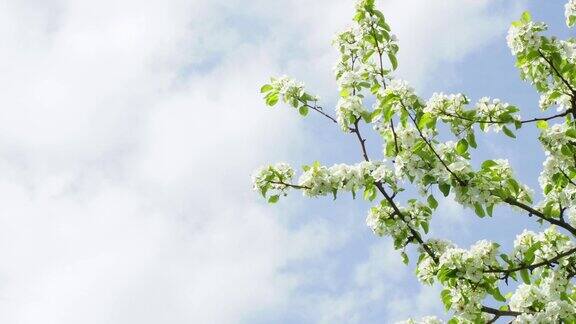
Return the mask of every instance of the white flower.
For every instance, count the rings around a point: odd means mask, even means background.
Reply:
[[[344,132],[349,132],[350,125],[354,123],[355,120],[361,117],[362,113],[366,112],[366,110],[362,103],[362,98],[358,96],[349,96],[344,98],[340,98],[338,102],[336,107],[336,111],[337,121],[341,128]]]
[[[546,30],[546,25],[541,23],[528,22],[520,25],[513,24],[510,28],[506,37],[508,45],[513,55],[516,55],[523,52],[533,50],[539,48],[541,43],[539,32]]]
[[[570,0],[565,6],[565,10],[566,24],[570,27],[574,26],[576,23],[576,0]]]
[[[510,299],[509,305],[511,310],[516,311],[524,312],[528,311],[531,306],[537,301],[544,299],[544,297],[539,289],[535,285],[520,284]]]
[[[466,97],[462,94],[454,94],[446,95],[442,93],[434,93],[431,97],[427,102],[424,111],[433,115],[443,115],[444,118],[449,117],[454,118],[455,115],[459,115],[467,101]]]

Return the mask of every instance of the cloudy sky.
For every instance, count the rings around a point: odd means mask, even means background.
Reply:
[[[250,174],[261,164],[278,161],[303,164],[318,160],[326,164],[360,160],[357,143],[317,116],[302,119],[288,107],[265,108],[257,91],[270,75],[287,74],[304,81],[312,92],[321,95],[325,107],[333,106],[337,95],[331,69],[337,57],[330,44],[335,33],[349,25],[353,6],[352,0],[1,0],[0,13],[0,323],[320,323],[387,323],[413,315],[442,314],[437,287],[421,288],[413,276],[413,264],[405,268],[388,240],[374,237],[364,223],[367,204],[347,198],[308,201],[296,195],[270,207],[251,191]],[[509,24],[525,9],[531,9],[535,18],[551,22],[553,31],[562,34],[563,2],[475,0],[386,0],[378,2],[400,40],[400,68],[397,75],[410,81],[424,97],[435,91],[464,92],[474,99],[488,95],[519,105],[525,117],[536,114],[537,98],[528,85],[521,83],[503,39]],[[433,235],[448,237],[465,246],[486,236],[510,245],[511,235],[525,226],[516,215],[504,210],[494,219],[480,222],[447,199],[433,222]],[[523,180],[535,188],[542,155],[522,155],[529,146],[538,147],[533,137],[517,144],[496,134],[480,141],[482,156],[508,157]],[[378,139],[370,136],[372,156],[381,150]],[[529,128],[520,134],[535,135]]]

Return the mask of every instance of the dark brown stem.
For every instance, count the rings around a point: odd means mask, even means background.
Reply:
[[[571,233],[572,235],[576,236],[576,229],[567,223],[560,220],[554,218],[548,217],[541,212],[531,207],[512,198],[506,198],[502,200],[509,204],[520,208],[526,211],[531,215],[533,215],[550,223],[556,225],[565,229]]]
[[[455,174],[447,165],[436,151],[433,146],[423,134],[418,125],[415,119],[408,111],[402,102],[401,103],[402,105],[406,111],[409,117],[412,121],[414,125],[420,136],[438,159],[444,167],[456,180],[461,186],[466,186],[466,182],[464,181]]]
[[[568,182],[574,186],[576,186],[576,183],[561,169],[558,170],[564,175],[564,176],[567,180]]]
[[[355,120],[354,126],[351,130],[352,132],[356,134],[357,137],[359,142],[360,142],[363,156],[366,161],[369,161],[369,158],[367,152],[366,146],[365,144],[366,140],[361,136],[359,128],[359,124],[360,118],[359,118]]]
[[[489,313],[487,314],[492,314],[499,317],[506,316],[510,316],[515,317],[523,314],[523,313],[515,311],[509,311],[501,310],[485,306],[482,306],[482,312]]]
[[[464,116],[459,115],[446,112],[440,112],[447,116],[464,120],[469,121],[473,123],[486,124],[506,124],[510,122],[499,121],[497,120],[485,120],[469,118]],[[520,121],[522,124],[535,122],[540,121],[546,121],[554,119],[559,117],[563,117],[569,114],[569,110],[552,116],[535,118]]]
[[[395,149],[396,155],[400,154],[399,153],[399,148],[398,144],[397,135],[395,131],[393,120],[390,120],[390,126],[393,134]]]
[[[573,96],[576,95],[576,92],[572,86],[564,77],[559,71],[550,59],[549,59],[544,55],[540,49],[539,48],[538,52],[541,57],[548,63],[555,73],[567,87],[572,93]]]
[[[402,221],[405,222],[412,236],[419,244],[435,263],[437,264],[439,263],[439,259],[434,252],[423,240],[419,232],[418,232],[408,225],[408,223],[404,216],[401,212],[391,196],[387,192],[379,181],[376,185],[379,190],[383,195],[387,201],[394,210],[395,214],[399,216]]]
[[[375,184],[378,189],[393,209],[395,214],[405,223],[409,230],[412,236],[432,259],[435,263],[439,263],[439,259],[435,254],[433,250],[424,242],[419,232],[414,229],[408,225],[408,222],[391,196],[387,192],[383,186],[381,182],[376,182]],[[365,144],[365,140],[362,136],[359,129],[358,125],[360,119],[357,119],[354,125],[353,131],[356,135],[361,145],[362,151],[365,161],[370,161],[367,152]]]
[[[536,268],[557,263],[557,261],[572,254],[576,253],[576,248],[573,248],[557,255],[556,257],[536,263],[514,267],[515,268],[501,269],[490,269],[483,271],[486,273],[501,273],[506,275],[510,275],[511,273],[523,270],[528,270],[532,271]]]
[[[310,187],[293,184],[287,183],[280,181],[267,181],[272,184],[282,185],[286,187],[290,187],[296,189],[311,189]]]
[[[384,90],[385,88],[386,90],[386,85],[384,72],[383,63],[383,59],[382,54],[383,56],[383,50],[381,49],[380,48],[377,36],[373,25],[371,23],[371,28],[373,38],[374,37],[376,49],[378,53],[379,61],[379,66],[380,70],[379,73],[381,77]]]
[[[316,106],[316,104],[313,106],[309,104],[305,101],[301,101],[305,106],[319,113],[325,117],[331,120],[332,122],[337,123],[337,120],[328,114],[323,111],[322,107],[318,106]]]

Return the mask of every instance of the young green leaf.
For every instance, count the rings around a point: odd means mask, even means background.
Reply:
[[[438,205],[438,203],[433,195],[429,195],[427,199],[428,204],[431,208],[436,209]]]

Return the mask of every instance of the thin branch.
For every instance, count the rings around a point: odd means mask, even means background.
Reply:
[[[351,127],[352,133],[355,133],[357,137],[359,142],[360,142],[363,156],[366,161],[369,161],[369,158],[367,152],[366,146],[365,144],[366,140],[363,138],[362,137],[359,130],[359,124],[360,118],[357,118],[355,122],[354,121],[354,126],[352,129]]]
[[[567,223],[560,220],[554,218],[548,217],[541,212],[535,209],[530,206],[520,202],[514,199],[509,197],[510,198],[503,199],[503,201],[509,204],[520,208],[526,211],[531,215],[533,215],[550,223],[556,225],[565,229],[571,233],[572,235],[576,236],[576,229]]]
[[[491,269],[483,271],[486,273],[501,273],[506,275],[510,275],[511,273],[523,270],[528,270],[532,271],[537,268],[542,266],[551,265],[555,263],[559,260],[572,254],[576,253],[576,247],[559,254],[555,257],[550,259],[528,265],[524,265],[506,269]]]
[[[576,95],[576,92],[572,86],[564,77],[558,70],[551,60],[550,60],[544,55],[540,49],[538,49],[538,52],[541,57],[548,63],[555,73],[563,82],[568,88],[572,93],[574,95]]]
[[[419,232],[412,228],[409,224],[405,217],[400,210],[393,199],[393,197],[389,195],[383,186],[381,182],[376,182],[375,184],[378,189],[382,194],[393,209],[395,214],[405,223],[409,230],[412,236],[432,259],[435,263],[439,263],[439,258],[435,254],[433,250],[424,242]],[[357,119],[354,125],[353,131],[356,135],[361,145],[362,152],[364,157],[365,161],[370,161],[367,152],[365,144],[366,140],[362,136],[358,127],[359,119]]]
[[[313,106],[309,104],[305,101],[300,101],[307,107],[319,113],[325,117],[329,119],[333,122],[337,124],[337,120],[335,118],[324,112],[322,107],[321,106],[317,106],[316,104]]]
[[[574,186],[576,186],[576,183],[566,174],[564,170],[560,169],[559,170],[564,176],[567,180],[568,182]]]
[[[469,121],[473,123],[486,124],[506,124],[510,122],[495,120],[488,120],[476,119],[470,118],[456,114],[445,112],[440,112],[447,116],[464,120]],[[540,121],[546,121],[554,119],[559,117],[563,117],[569,114],[569,110],[561,113],[554,115],[546,117],[539,117],[520,121],[521,124],[530,123]]]
[[[287,183],[280,181],[266,181],[272,184],[281,185],[282,185],[286,187],[290,187],[296,189],[311,189],[310,187]]]
[[[482,312],[488,313],[499,317],[506,316],[510,316],[515,317],[523,314],[523,313],[515,311],[511,311],[501,310],[486,306],[482,306]]]
[[[464,181],[453,172],[443,160],[440,156],[436,151],[433,146],[423,134],[418,125],[415,119],[408,111],[404,104],[401,101],[401,103],[403,107],[406,111],[409,117],[412,121],[418,132],[420,136],[428,146],[441,163],[445,168],[458,182],[461,186],[466,186],[466,182]]]
[[[383,61],[382,54],[383,56],[383,51],[380,47],[376,33],[376,32],[372,23],[370,26],[371,27],[372,35],[374,39],[376,44],[375,44],[377,51],[379,55],[379,66],[380,70],[379,73],[382,79],[383,88],[386,89],[385,75],[384,74]],[[371,18],[372,17],[374,15],[370,14]]]
[[[400,154],[399,153],[399,149],[397,135],[394,126],[393,120],[391,118],[390,123],[390,125],[393,135],[394,142],[396,155]]]

